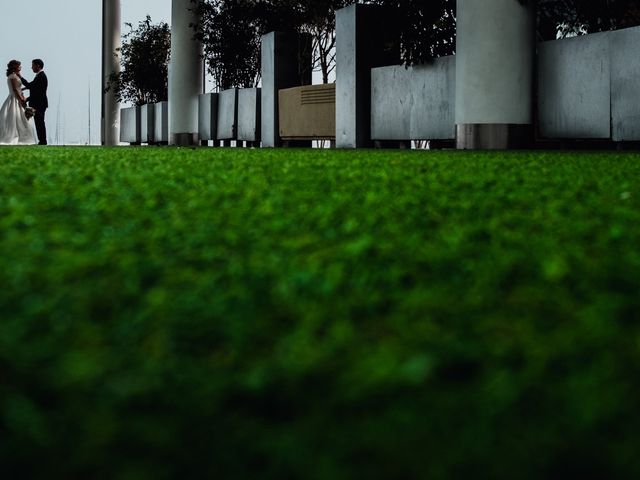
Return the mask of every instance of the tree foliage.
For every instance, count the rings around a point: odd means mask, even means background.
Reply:
[[[640,25],[640,0],[538,0],[538,29],[539,39],[550,40],[560,37],[620,29]]]
[[[134,29],[131,23],[125,24],[130,28],[129,32],[122,37],[122,46],[119,50],[121,57],[121,72],[110,74],[107,90],[113,89],[119,102],[130,102],[136,105],[141,105],[168,100],[168,66],[170,55],[170,30],[167,23],[153,24],[149,15],[144,21],[139,22],[138,27]]]
[[[538,20],[537,24],[538,38],[542,40],[549,40],[561,37],[612,30],[640,25],[640,0],[516,0],[523,4],[535,4]],[[420,63],[436,57],[455,53],[456,23],[456,0],[362,0],[368,3],[384,5],[395,8],[401,17],[399,30],[402,46],[402,61],[407,64]]]
[[[330,74],[335,68],[335,47],[336,43],[335,26],[335,11],[350,4],[353,0],[278,0],[297,21],[293,26],[297,30],[311,36],[312,42],[313,61],[312,65],[314,69],[321,72],[323,83],[328,83]]]
[[[398,16],[398,31],[400,38],[402,59],[405,64],[421,63],[436,57],[453,54],[455,50],[456,26],[456,0],[364,0],[364,2],[385,6],[393,9]]]
[[[196,38],[203,43],[204,57],[208,71],[213,77],[218,88],[222,90],[233,87],[254,87],[258,79],[260,56],[260,20],[257,14],[260,4],[251,0],[206,0],[199,2],[194,2],[194,8],[198,14],[200,21],[197,25],[193,25]]]
[[[196,38],[203,42],[206,65],[218,89],[255,86],[259,80],[260,72],[260,37],[271,31],[292,31],[309,34],[312,39],[313,53],[313,67],[321,71],[325,83],[335,65],[334,59],[335,35],[335,10],[349,4],[350,0],[207,0],[201,1],[193,0],[194,8],[199,14],[200,22],[194,26]]]
[[[219,89],[256,86],[260,73],[260,36],[273,30],[302,32],[311,35],[313,42],[313,67],[322,73],[323,82],[327,83],[335,65],[335,11],[349,4],[353,0],[192,0],[202,19],[195,27],[196,35],[204,44],[205,58],[209,71],[213,76]],[[355,0],[359,3],[385,6],[394,12],[394,25],[389,28],[397,28],[401,44],[402,62],[408,65],[427,62],[434,58],[455,53],[456,25],[456,0]],[[640,0],[513,0],[523,3],[536,3],[538,38],[544,40],[570,35],[595,32],[627,27],[640,24]]]
[[[640,0],[536,0],[516,0],[522,3],[535,3],[538,21],[537,25],[538,39],[549,40],[561,37],[612,30],[640,25]],[[420,63],[436,57],[455,53],[456,23],[456,0],[362,0],[368,3],[384,5],[395,8],[401,17],[399,30],[402,46],[402,61],[407,64]]]

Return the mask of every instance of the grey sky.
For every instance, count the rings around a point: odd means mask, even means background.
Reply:
[[[89,142],[88,114],[89,96],[91,97],[91,144],[100,144],[101,46],[101,22],[102,0],[31,0],[17,8],[3,8],[3,27],[0,31],[0,61],[4,73],[8,61],[15,58],[23,63],[23,76],[30,80],[33,76],[30,67],[32,58],[43,58],[49,82],[48,96],[50,105],[46,118],[49,138],[53,144],[57,138],[59,143],[74,144],[84,144]],[[171,0],[122,0],[122,23],[128,22],[135,25],[149,14],[155,24],[160,21],[170,22]],[[4,101],[9,90],[3,85],[0,89],[0,102]],[[123,34],[129,29],[122,25]]]

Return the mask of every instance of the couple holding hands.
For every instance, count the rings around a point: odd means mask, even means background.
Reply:
[[[16,60],[12,60],[8,63],[6,72],[9,95],[0,109],[0,145],[27,145],[36,143],[36,138],[29,120],[33,116],[37,134],[37,143],[42,146],[47,144],[45,121],[45,112],[48,107],[47,93],[48,81],[44,70],[44,62],[38,58],[32,61],[32,71],[36,74],[33,80],[29,82],[21,76],[21,63]],[[30,90],[30,97],[26,99],[21,91],[25,89]]]

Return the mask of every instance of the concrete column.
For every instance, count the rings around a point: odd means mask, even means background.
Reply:
[[[238,112],[237,127],[237,140],[247,142],[260,143],[261,139],[261,88],[243,88],[238,90],[237,107]]]
[[[393,11],[372,5],[353,4],[336,12],[336,144],[337,148],[354,148],[371,146],[371,68],[399,64],[400,60],[399,35],[397,31]]]
[[[201,142],[207,142],[210,140],[214,140],[214,146],[217,139],[218,100],[218,93],[199,94],[199,119],[198,123],[199,131],[199,137]]]
[[[154,138],[156,143],[165,145],[168,144],[168,101],[164,101],[155,104],[155,114],[154,112],[155,121]]]
[[[261,138],[263,147],[277,147],[282,145],[279,133],[279,90],[299,86],[312,84],[311,38],[307,35],[298,35],[294,33],[271,32],[262,36],[261,51],[262,88],[261,99]]]
[[[192,11],[196,5],[189,0],[172,0],[171,35],[171,64],[169,72],[169,143],[175,145],[198,145],[198,97],[203,91],[203,73],[202,44],[193,39],[194,32],[190,25],[198,23],[197,15]]]
[[[120,58],[118,50],[121,45],[121,27],[120,0],[103,0],[102,5],[102,91],[104,93],[110,74],[120,72]],[[101,117],[101,144],[109,146],[118,145],[120,133],[120,120],[119,105],[112,89],[108,92],[102,94]]]
[[[535,29],[534,1],[525,6],[517,0],[457,0],[456,94],[455,118],[457,134],[457,147],[461,149],[503,149],[527,145],[533,134],[533,89]]]

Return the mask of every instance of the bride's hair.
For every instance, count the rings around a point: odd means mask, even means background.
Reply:
[[[11,60],[7,65],[7,70],[6,75],[7,77],[16,71],[17,69],[21,64],[21,62],[16,60]]]

